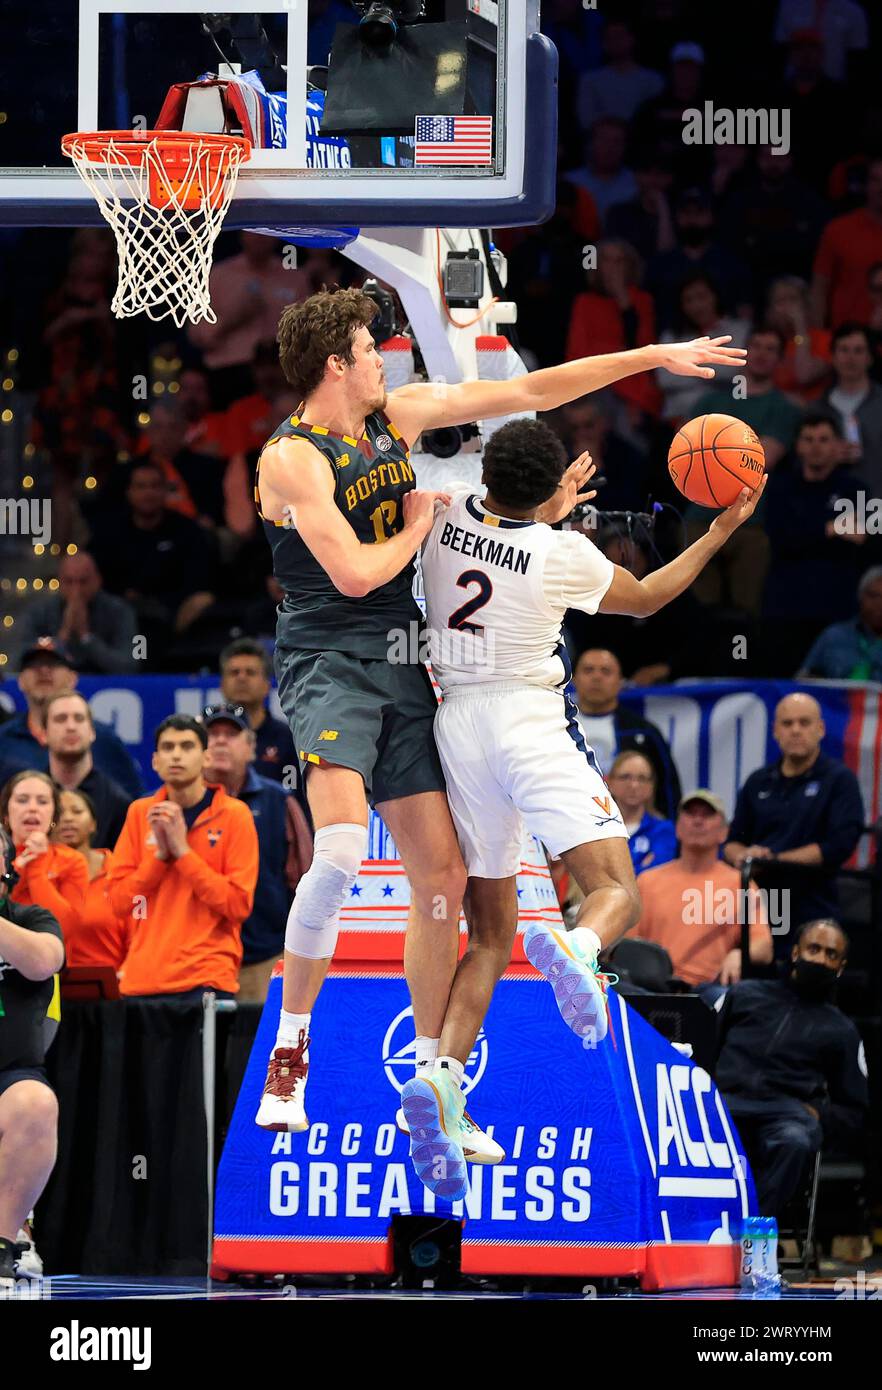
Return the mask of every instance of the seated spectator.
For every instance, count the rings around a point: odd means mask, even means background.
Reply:
[[[874,496],[882,496],[882,386],[871,379],[870,372],[873,365],[873,346],[870,332],[862,323],[842,323],[832,336],[832,362],[835,382],[822,398],[823,402],[838,419],[847,446],[845,456],[858,476]]]
[[[595,122],[586,136],[584,163],[580,168],[567,172],[565,176],[572,183],[587,190],[592,195],[602,223],[612,205],[633,199],[637,193],[637,185],[633,172],[625,163],[627,136],[626,122],[613,117],[602,117]]]
[[[846,618],[853,610],[853,593],[862,566],[866,537],[856,514],[851,528],[840,504],[857,499],[861,481],[847,465],[840,463],[841,442],[836,424],[821,413],[805,415],[798,431],[795,456],[782,462],[769,480],[764,499],[766,506],[765,528],[771,547],[771,562],[764,590],[762,636],[767,649],[766,665],[770,675],[792,674],[806,649],[826,624]]]
[[[157,726],[152,767],[163,785],[154,795],[133,802],[107,870],[110,903],[115,913],[131,925],[131,943],[120,977],[121,992],[127,996],[200,1000],[207,988],[226,998],[236,993],[242,956],[241,926],[252,910],[258,871],[258,843],[253,818],[246,806],[219,787],[207,786],[203,774],[208,735],[202,725],[188,717],[174,714]]]
[[[773,734],[781,752],[780,759],[751,773],[740,790],[724,852],[726,860],[738,869],[749,856],[759,884],[765,890],[777,889],[788,909],[789,940],[804,921],[836,912],[835,874],[855,849],[864,826],[864,807],[857,778],[849,768],[820,751],[826,729],[818,702],[808,694],[798,693],[783,698],[776,707]],[[786,951],[788,935],[784,933],[775,935],[778,958]]]
[[[636,37],[633,27],[625,20],[610,18],[605,27],[602,40],[605,63],[598,69],[583,73],[578,91],[578,118],[582,129],[589,130],[599,118],[610,116],[628,122],[646,101],[660,95],[665,84],[660,74],[640,65],[635,59]]]
[[[45,718],[46,707],[53,694],[71,692],[77,684],[77,675],[64,649],[51,638],[41,638],[21,655],[18,686],[27,703],[26,711],[15,715],[0,726],[0,786],[16,771],[29,767],[47,771],[49,764]],[[109,726],[95,722],[95,741],[91,751],[95,767],[119,785],[131,797],[141,795],[143,790],[139,768],[122,741]]]
[[[662,946],[671,958],[674,976],[695,988],[708,1004],[713,1004],[723,988],[741,979],[741,920],[749,922],[749,948],[751,963],[765,965],[773,961],[772,937],[765,908],[753,882],[746,896],[742,892],[739,872],[720,860],[719,851],[728,834],[724,803],[710,791],[699,790],[683,796],[677,812],[676,837],[680,845],[680,857],[640,875],[642,909],[639,923],[629,934]]]
[[[53,695],[47,701],[45,711],[45,727],[49,775],[60,790],[80,791],[88,795],[95,814],[97,843],[112,848],[121,832],[132,797],[115,782],[95,767],[92,750],[96,740],[95,726],[88,702],[81,693],[74,691]]]
[[[853,101],[848,87],[824,74],[822,45],[817,31],[809,27],[797,30],[790,39],[784,80],[776,84],[778,94],[776,104],[789,113],[790,127],[789,135],[797,173],[821,193],[825,194],[830,171],[845,151],[855,148],[853,134],[862,115]]]
[[[785,351],[774,378],[775,386],[797,404],[803,405],[819,398],[832,374],[831,357],[831,336],[828,330],[812,327],[809,322],[810,306],[807,283],[796,276],[782,276],[769,286],[765,323],[779,332],[785,341]]]
[[[133,464],[125,494],[126,510],[96,527],[91,547],[109,590],[123,595],[136,609],[139,630],[147,640],[147,658],[154,670],[168,640],[170,627],[180,634],[213,600],[217,580],[215,544],[205,528],[167,508],[165,474],[157,464],[146,460]]]
[[[80,922],[68,933],[66,941],[67,962],[69,966],[93,966],[120,969],[127,953],[130,933],[129,924],[114,912],[108,896],[107,869],[110,857],[110,849],[93,847],[98,842],[96,812],[90,797],[80,789],[60,792],[60,814],[53,835],[54,843],[65,846],[81,855],[86,865],[88,878]]]
[[[645,263],[654,256],[673,250],[676,242],[669,197],[672,180],[671,172],[654,147],[650,146],[637,151],[632,162],[638,191],[635,197],[625,202],[617,203],[609,209],[605,222],[606,233],[609,238],[625,242],[632,246]]]
[[[630,838],[629,847],[635,874],[668,862],[676,857],[677,847],[673,822],[659,815],[655,808],[657,781],[652,762],[642,754],[626,751],[615,756],[606,778],[614,799],[618,806]]]
[[[828,679],[882,682],[882,566],[875,566],[863,573],[858,586],[858,615],[854,618],[830,625],[816,639],[806,657],[799,673],[800,678],[812,676]]]
[[[820,47],[824,74],[834,82],[844,82],[849,75],[849,59],[852,54],[867,50],[869,43],[867,14],[865,8],[855,0],[825,0],[824,4],[818,5],[815,0],[779,0],[774,40],[780,44],[790,44],[800,36],[811,33]]]
[[[743,187],[728,193],[720,210],[721,237],[737,253],[746,256],[752,272],[755,299],[760,303],[771,280],[781,277],[808,280],[811,274],[813,253],[828,215],[827,205],[817,191],[795,174],[793,154],[778,147],[763,145],[756,151],[756,173]]]
[[[308,295],[310,291],[305,271],[283,265],[278,239],[253,232],[242,232],[239,236],[241,250],[238,254],[215,263],[209,281],[211,302],[216,314],[216,323],[204,321],[188,328],[189,339],[201,353],[211,380],[213,402],[216,409],[226,408],[232,400],[248,394],[251,386],[251,363],[259,343],[274,340],[281,311],[284,306]]]
[[[708,152],[701,147],[685,145],[683,139],[683,114],[687,109],[702,108],[706,95],[705,72],[705,51],[698,42],[675,42],[669,51],[669,68],[665,87],[658,96],[643,104],[636,114],[631,127],[633,143],[639,147],[655,145],[666,167],[670,168],[679,184],[692,183],[707,176],[709,165]],[[650,14],[641,18],[641,38],[645,38],[647,25],[653,23]]]
[[[656,806],[663,815],[671,815],[678,802],[680,791],[678,774],[669,748],[657,727],[618,702],[623,683],[622,669],[617,657],[609,650],[589,648],[580,653],[573,672],[578,722],[587,743],[593,750],[604,773],[611,767],[616,756],[626,750],[640,752],[652,766],[658,787]]]
[[[719,1051],[714,1077],[748,1151],[762,1214],[777,1217],[805,1181],[812,1158],[824,1143],[849,1148],[860,1137],[868,1106],[867,1075],[863,1046],[855,1025],[835,1006],[835,984],[846,962],[848,939],[835,921],[824,919],[804,924],[791,951],[789,974],[782,980],[747,980],[727,991],[719,1006]]]
[[[185,426],[182,444],[184,450],[202,457],[226,458],[232,452],[228,445],[226,412],[213,410],[208,372],[197,366],[191,364],[181,371],[178,384],[179,388],[174,400],[182,415]],[[151,445],[149,432],[143,439],[146,449]]]
[[[701,186],[684,189],[675,203],[674,220],[677,243],[674,248],[654,257],[647,267],[646,287],[654,297],[658,324],[662,330],[672,330],[680,311],[680,287],[686,279],[700,273],[710,278],[717,287],[722,312],[750,321],[752,314],[752,289],[749,272],[744,262],[721,243],[709,194]]]
[[[574,459],[586,450],[590,453],[595,469],[590,485],[599,491],[595,505],[605,510],[638,510],[645,505],[649,488],[646,458],[617,432],[611,420],[611,410],[616,404],[615,397],[601,390],[568,403],[560,410],[556,424],[569,456]]]
[[[801,411],[775,387],[775,377],[784,357],[785,341],[777,330],[763,326],[754,329],[747,343],[748,353],[747,362],[738,375],[743,381],[743,387],[733,394],[732,387],[713,388],[702,395],[696,403],[696,414],[723,413],[733,416],[749,425],[760,438],[765,452],[767,469],[770,473],[793,443]],[[756,525],[760,508],[751,520]]]
[[[812,284],[812,300],[815,324],[835,330],[844,323],[868,321],[872,306],[868,290],[868,274],[872,266],[882,259],[882,159],[876,158],[868,163],[864,206],[835,218],[827,224],[822,234],[815,257]]]
[[[14,849],[5,833],[0,835],[0,975],[2,980],[3,1022],[0,1031],[0,1297],[14,1294],[20,1252],[16,1240],[48,1181],[56,1160],[58,1107],[45,1070],[45,1019],[53,997],[53,980],[64,964],[65,954],[61,927],[51,912],[38,905],[20,905],[11,899],[10,886],[15,884]]]
[[[297,785],[299,763],[287,722],[268,713],[267,701],[271,686],[272,666],[265,646],[251,638],[240,638],[228,645],[221,654],[220,663],[221,692],[224,700],[244,707],[250,725],[256,736],[254,770],[261,776],[277,782],[284,782],[289,790]]]
[[[605,240],[597,248],[597,269],[586,272],[587,291],[577,295],[573,303],[566,344],[567,360],[621,351],[650,344],[656,339],[652,297],[639,287],[640,267],[636,253],[627,244]],[[655,413],[661,399],[649,373],[639,373],[613,384],[609,389],[640,410]]]
[[[20,877],[11,894],[14,901],[24,906],[36,905],[45,908],[58,922],[66,939],[75,933],[81,922],[87,882],[87,871],[82,857],[65,846],[51,843],[49,837],[60,816],[60,793],[46,773],[33,770],[26,770],[13,775],[0,791],[0,824],[8,834],[15,848],[14,868]]]
[[[746,341],[749,329],[748,321],[721,315],[718,291],[714,283],[706,274],[698,273],[688,277],[680,287],[678,314],[673,328],[662,335],[661,342],[678,342],[703,336],[714,337],[730,335],[736,346]],[[700,379],[678,376],[661,367],[655,371],[655,380],[663,396],[661,417],[674,428],[697,415],[697,403],[706,393],[706,383]],[[741,368],[715,368],[715,378],[722,391]]]
[[[129,674],[135,669],[134,646],[136,623],[134,610],[124,599],[103,590],[101,574],[92,556],[83,549],[72,555],[65,555],[60,562],[58,573],[59,589],[29,605],[21,619],[18,636],[25,648],[33,647],[41,636],[48,635],[56,639],[64,648],[74,668],[82,674]]]
[[[224,523],[224,493],[223,486],[225,462],[209,453],[196,453],[186,442],[190,429],[190,424],[181,405],[172,398],[164,398],[151,407],[144,460],[152,462],[161,469],[166,482],[165,505],[170,510],[210,528]]]
[[[209,783],[220,785],[230,797],[237,797],[251,809],[258,837],[260,873],[255,891],[253,911],[242,926],[243,963],[239,974],[239,1002],[265,1002],[273,966],[283,955],[287,917],[296,887],[312,860],[312,835],[304,813],[292,795],[288,795],[277,782],[258,775],[254,768],[255,736],[242,705],[222,704],[207,707],[201,718],[208,737],[204,775]]]

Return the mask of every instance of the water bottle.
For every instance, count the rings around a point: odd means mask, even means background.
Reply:
[[[780,1290],[781,1281],[777,1265],[777,1221],[771,1217],[750,1217],[745,1219],[742,1226],[741,1247],[741,1289],[759,1297],[773,1295]]]

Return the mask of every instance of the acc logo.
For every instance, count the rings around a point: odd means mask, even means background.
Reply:
[[[393,440],[388,434],[381,434],[376,441],[376,448],[383,453],[389,450],[393,447]]]
[[[393,1019],[383,1040],[382,1057],[386,1078],[399,1094],[406,1082],[413,1077],[415,1062],[415,1045],[412,1007],[408,1006]],[[488,1056],[488,1045],[486,1036],[482,1027],[466,1064],[464,1090],[467,1095],[478,1083],[486,1070]]]

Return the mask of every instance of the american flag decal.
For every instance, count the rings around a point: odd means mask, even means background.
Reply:
[[[415,166],[460,165],[484,165],[492,162],[493,117],[489,116],[418,116],[416,120],[415,141]]]

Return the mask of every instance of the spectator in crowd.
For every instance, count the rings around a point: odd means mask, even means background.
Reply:
[[[21,655],[18,686],[27,703],[27,709],[0,725],[0,786],[14,772],[26,767],[47,771],[49,764],[45,719],[46,707],[53,694],[71,692],[77,684],[77,675],[65,650],[53,638],[41,638]],[[109,726],[95,722],[95,741],[91,751],[95,767],[115,782],[131,797],[142,795],[143,790],[139,769],[123,743]]]
[[[670,815],[677,804],[680,792],[679,778],[670,750],[657,727],[620,703],[619,697],[623,684],[622,668],[617,657],[609,650],[588,648],[579,655],[573,674],[577,708],[577,720],[587,743],[594,751],[602,770],[610,768],[616,755],[625,750],[638,751],[651,763],[657,780],[657,807],[663,814]]]
[[[874,566],[863,573],[858,586],[858,616],[830,625],[816,639],[803,662],[799,677],[815,676],[827,679],[882,682],[882,566]]]
[[[578,100],[578,118],[583,129],[590,129],[598,119],[609,115],[628,123],[642,104],[662,93],[665,83],[660,74],[640,65],[635,59],[636,39],[633,27],[623,19],[610,18],[605,27],[602,40],[605,63],[600,68],[585,72],[579,85]]]
[[[88,795],[95,811],[97,844],[112,848],[121,832],[132,797],[115,782],[95,767],[92,750],[96,740],[95,725],[88,702],[80,692],[72,691],[52,695],[45,704],[45,726],[48,768],[51,777],[60,790],[78,790]]]
[[[12,892],[12,899],[23,906],[36,905],[48,910],[58,922],[66,938],[76,932],[81,921],[87,884],[87,870],[81,856],[65,846],[52,843],[49,837],[60,816],[60,793],[46,773],[33,770],[25,770],[14,775],[0,790],[0,823],[15,847],[14,867],[20,877]]]
[[[156,463],[145,460],[133,464],[126,492],[126,508],[122,515],[106,519],[93,536],[92,549],[110,591],[122,594],[135,607],[140,633],[145,636],[147,659],[155,670],[169,638],[169,628],[180,634],[213,601],[216,584],[216,553],[210,533],[193,521],[169,509],[166,504],[166,481],[164,472]]]
[[[277,239],[254,232],[241,232],[239,253],[214,264],[209,281],[210,298],[217,317],[214,323],[204,321],[188,328],[189,339],[202,354],[205,365],[210,373],[215,407],[222,407],[234,399],[248,394],[251,386],[251,366],[258,344],[275,339],[280,314],[284,306],[306,296],[310,292],[305,272],[293,266],[285,268]]]
[[[849,74],[848,62],[852,54],[867,50],[869,44],[868,23],[865,9],[855,0],[825,0],[819,5],[816,0],[779,0],[778,11],[774,37],[777,43],[790,44],[798,34],[814,33],[822,49],[824,73],[834,82],[844,82]]]
[[[239,976],[239,1002],[265,1002],[273,965],[282,957],[288,913],[296,887],[312,860],[312,835],[304,813],[293,796],[287,794],[277,782],[258,775],[254,769],[255,737],[242,704],[224,704],[207,707],[201,718],[209,738],[204,773],[208,783],[222,786],[229,797],[237,797],[249,807],[257,830],[260,871],[255,891],[253,911],[242,926],[243,961]]]
[[[56,639],[66,652],[73,667],[81,673],[122,675],[131,673],[135,668],[134,645],[136,622],[134,610],[123,598],[103,591],[101,574],[92,556],[84,550],[62,557],[58,573],[59,589],[30,605],[21,619],[20,639],[25,648],[33,647],[40,636],[48,635]]]
[[[652,762],[642,753],[625,751],[614,757],[606,779],[630,837],[629,846],[635,874],[668,862],[677,856],[677,845],[673,823],[655,810],[657,780]]]
[[[860,1137],[868,1105],[867,1070],[863,1046],[855,1025],[835,1004],[836,981],[846,964],[848,938],[833,919],[805,922],[792,949],[790,971],[784,980],[745,980],[726,992],[719,1009],[719,1051],[714,1077],[745,1144],[755,1180],[761,1215],[778,1217],[806,1179],[810,1161],[824,1143],[848,1150]]]
[[[0,1031],[0,1297],[13,1292],[20,1263],[16,1239],[47,1183],[56,1160],[58,1106],[46,1075],[44,1023],[53,995],[53,979],[64,965],[65,955],[61,926],[51,912],[36,904],[20,905],[12,899],[10,889],[15,886],[14,849],[5,833],[0,833],[0,979],[2,983],[3,1021]]]
[[[768,650],[770,674],[792,674],[806,649],[826,624],[846,618],[853,610],[854,587],[863,564],[863,551],[866,537],[855,505],[861,481],[848,466],[840,463],[841,441],[836,423],[820,412],[806,415],[799,426],[795,455],[781,463],[767,484],[765,529],[771,546],[771,562],[764,592],[762,635]],[[844,509],[851,502],[851,515]]]
[[[199,1001],[207,988],[226,998],[236,993],[242,956],[241,926],[252,910],[258,870],[258,842],[252,815],[244,803],[205,783],[204,768],[207,735],[202,725],[189,717],[174,714],[157,726],[152,766],[162,785],[154,795],[133,802],[107,870],[110,903],[115,913],[131,925],[131,944],[121,973],[120,986],[123,995]]]
[[[721,315],[718,291],[713,281],[704,273],[697,273],[688,277],[681,285],[677,318],[673,328],[662,335],[661,342],[677,342],[703,336],[714,337],[729,335],[736,344],[744,342],[749,330],[749,321]],[[706,385],[701,379],[676,376],[663,368],[655,371],[656,382],[663,395],[661,417],[674,428],[696,415],[698,402],[706,392]],[[723,368],[717,370],[715,378],[723,391],[741,368]]]
[[[824,202],[818,193],[795,174],[792,152],[765,144],[756,151],[756,173],[742,187],[727,194],[720,210],[721,236],[734,252],[745,255],[753,274],[755,299],[759,302],[765,294],[769,281],[777,277],[810,277],[813,252],[828,214]]]
[[[872,266],[882,259],[882,158],[874,158],[867,165],[865,205],[831,220],[823,231],[815,257],[812,290],[814,322],[819,326],[834,329],[845,323],[867,323],[873,306],[868,289],[868,274]]]
[[[665,88],[657,97],[647,102],[638,110],[632,123],[633,143],[640,148],[654,144],[679,183],[692,182],[707,175],[709,162],[706,151],[700,147],[685,145],[683,141],[683,115],[686,110],[703,107],[705,96],[705,51],[699,43],[689,40],[676,42],[669,52],[669,72]],[[645,20],[641,25],[641,37],[645,34]]]
[[[726,860],[738,869],[750,857],[761,888],[790,894],[782,900],[789,905],[788,924],[791,941],[796,928],[807,920],[836,912],[835,873],[855,850],[864,826],[864,808],[857,777],[849,768],[820,751],[826,729],[817,700],[802,692],[783,698],[776,707],[773,734],[782,755],[776,761],[751,773],[739,792],[724,852]],[[789,937],[783,933],[775,937],[783,951]]]
[[[811,326],[808,284],[797,276],[787,275],[773,281],[768,291],[765,323],[781,334],[785,342],[785,351],[774,378],[776,388],[801,406],[819,398],[832,374],[831,359],[831,336],[828,330]]]
[[[773,961],[773,942],[765,907],[754,883],[743,895],[739,872],[719,859],[720,849],[727,837],[727,821],[723,802],[710,791],[699,789],[681,798],[675,828],[681,856],[640,875],[641,917],[631,934],[664,947],[671,959],[674,975],[697,990],[709,1005],[714,1003],[723,989],[741,979],[741,922],[746,919],[749,925],[749,951],[752,964],[767,965]]]
[[[576,185],[587,189],[595,203],[602,223],[612,205],[632,200],[637,194],[637,185],[633,172],[626,164],[627,126],[624,121],[613,117],[602,117],[596,121],[589,131],[586,139],[585,160],[583,166],[567,173],[566,177]]]
[[[130,932],[129,923],[114,911],[109,900],[107,870],[111,851],[107,848],[94,848],[103,842],[98,835],[96,809],[91,799],[82,789],[61,791],[58,823],[53,834],[54,842],[78,853],[85,861],[88,878],[81,917],[75,928],[69,932],[66,941],[67,965],[106,967],[119,971],[127,953]]]
[[[280,369],[277,343],[265,343],[258,346],[253,365],[254,389],[251,394],[232,403],[224,417],[224,439],[229,461],[223,479],[226,527],[235,535],[244,538],[252,537],[259,530],[257,512],[254,503],[254,467],[258,453],[284,418],[295,411],[299,402],[288,386]]]
[[[251,638],[240,638],[228,645],[221,654],[220,665],[221,690],[224,701],[244,706],[250,727],[254,730],[256,738],[254,770],[261,776],[277,782],[283,782],[290,788],[297,784],[298,760],[287,722],[270,714],[267,703],[271,687],[272,668],[265,646]]]
[[[165,504],[168,509],[205,526],[220,526],[224,519],[224,498],[223,483],[225,464],[211,454],[195,452],[186,442],[191,427],[181,405],[172,398],[160,400],[152,406],[147,431],[148,446],[145,458],[160,468],[166,481]]]
[[[744,262],[719,241],[710,195],[705,189],[696,186],[683,190],[676,203],[674,217],[677,244],[675,248],[654,257],[647,269],[646,283],[655,300],[657,318],[662,329],[672,329],[680,312],[680,288],[685,279],[700,273],[710,278],[717,287],[722,312],[750,321],[752,314],[752,291],[749,272]]]
[[[610,413],[616,399],[604,390],[566,404],[559,413],[557,427],[571,459],[586,451],[590,453],[595,469],[590,485],[599,491],[597,505],[606,510],[638,510],[645,504],[648,490],[647,465],[645,457],[617,432],[610,419]]]
[[[638,191],[635,197],[625,202],[617,203],[610,208],[605,221],[607,237],[630,244],[645,263],[657,255],[672,251],[677,243],[669,199],[672,177],[670,168],[661,158],[655,148],[650,146],[637,151],[632,162]]]
[[[846,456],[861,480],[875,497],[882,495],[882,386],[869,377],[873,362],[872,340],[869,331],[863,324],[843,323],[834,331],[832,339],[832,362],[835,381],[822,400],[838,418],[847,447]]]
[[[638,258],[632,248],[622,243],[606,240],[597,246],[597,269],[586,272],[587,291],[577,295],[573,303],[566,345],[567,361],[649,345],[656,339],[652,299],[646,291],[639,289],[640,269]],[[610,389],[624,400],[647,412],[657,411],[660,399],[649,373],[640,373],[616,382]]]
[[[213,410],[208,375],[205,370],[195,365],[189,365],[181,371],[178,384],[178,392],[173,398],[180,412],[184,424],[182,447],[188,454],[192,453],[202,458],[209,456],[220,459],[230,454],[227,439],[227,412]],[[147,432],[144,437],[144,453],[151,447],[151,432]]]
[[[778,85],[777,105],[789,113],[789,142],[794,154],[795,171],[822,194],[826,193],[828,175],[843,150],[853,148],[853,134],[858,118],[851,102],[848,88],[824,75],[822,46],[816,31],[803,29],[795,33],[790,43],[784,81]]]
[[[764,448],[767,470],[771,472],[793,443],[801,411],[775,387],[775,377],[784,357],[785,341],[776,329],[762,326],[754,329],[748,341],[747,363],[738,376],[743,379],[743,387],[733,394],[732,388],[713,388],[700,397],[696,405],[696,414],[723,413],[744,421],[759,436]]]

